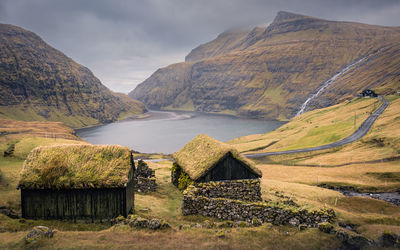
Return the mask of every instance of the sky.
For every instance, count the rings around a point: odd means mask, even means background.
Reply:
[[[237,28],[251,28],[257,26],[267,26],[280,10],[332,20],[358,22],[389,26],[400,26],[400,0],[207,0],[0,0],[0,22],[19,26],[34,32],[40,36],[49,44],[84,66],[88,67],[105,85],[113,91],[127,93],[157,70],[170,64],[184,61],[184,57],[194,48],[203,43],[210,41],[226,30]]]

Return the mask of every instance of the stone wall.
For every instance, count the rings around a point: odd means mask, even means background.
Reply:
[[[156,178],[149,178],[137,177],[137,183],[136,181],[135,191],[140,192],[152,192],[156,191]]]
[[[250,201],[262,201],[261,194],[260,179],[252,179],[250,180],[230,180],[213,182],[197,183],[195,185],[197,188],[191,190],[193,196],[204,196],[210,198],[224,198],[237,200]]]
[[[135,173],[136,176],[135,191],[140,192],[152,192],[156,190],[156,184],[155,171],[148,167],[148,166],[143,160],[139,160],[137,164],[136,170]]]
[[[208,183],[203,183],[190,186],[184,193],[182,208],[183,215],[200,214],[200,215],[214,217],[225,220],[240,221],[246,221],[250,222],[255,219],[265,222],[271,223],[275,225],[283,225],[288,224],[293,226],[304,225],[310,227],[317,227],[319,223],[328,221],[330,222],[334,220],[335,214],[333,210],[326,210],[310,211],[291,206],[264,202],[250,202],[245,200],[220,197],[223,192],[216,191],[216,186],[222,183],[210,182]],[[232,181],[222,184],[223,188],[228,193],[227,197],[242,197],[246,198],[245,192],[233,195],[234,191],[228,187],[234,187],[241,186],[240,182],[247,183],[241,187],[250,186],[254,180],[241,180],[239,181]],[[254,195],[257,191],[249,192]],[[259,183],[255,185],[259,187]]]
[[[179,178],[181,174],[182,170],[176,162],[174,162],[172,167],[171,174],[171,183],[177,187],[178,187],[179,183]]]

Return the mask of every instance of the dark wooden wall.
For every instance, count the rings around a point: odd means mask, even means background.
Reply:
[[[205,182],[212,181],[227,180],[250,179],[255,179],[260,177],[247,167],[243,162],[239,161],[233,157],[231,153],[226,154],[220,161],[203,176],[198,179],[197,182]]]
[[[126,217],[129,213],[133,213],[134,211],[134,202],[135,184],[135,179],[136,178],[132,177],[130,182],[127,183],[127,187],[125,189],[125,194],[126,206],[125,211],[128,213],[123,215]]]
[[[57,219],[78,220],[95,221],[111,219],[121,215],[126,216],[134,206],[134,179],[132,178],[125,188],[104,188],[82,189],[65,189],[61,190],[43,189],[32,190],[24,189],[21,190],[22,218],[45,219]]]

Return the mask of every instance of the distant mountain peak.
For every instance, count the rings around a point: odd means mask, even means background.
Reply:
[[[273,22],[280,22],[288,20],[298,19],[309,18],[313,18],[311,17],[299,14],[289,12],[285,11],[279,11],[276,16]]]

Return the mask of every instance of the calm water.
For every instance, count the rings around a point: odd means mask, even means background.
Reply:
[[[150,111],[151,116],[145,119],[126,121],[114,123],[96,127],[78,130],[77,133],[83,139],[93,144],[117,144],[127,146],[136,151],[147,153],[172,153],[177,151],[198,134],[206,134],[218,140],[225,141],[241,136],[252,134],[266,133],[279,127],[285,122],[273,121],[265,121],[239,118],[228,116],[207,114],[192,112],[168,112]]]

